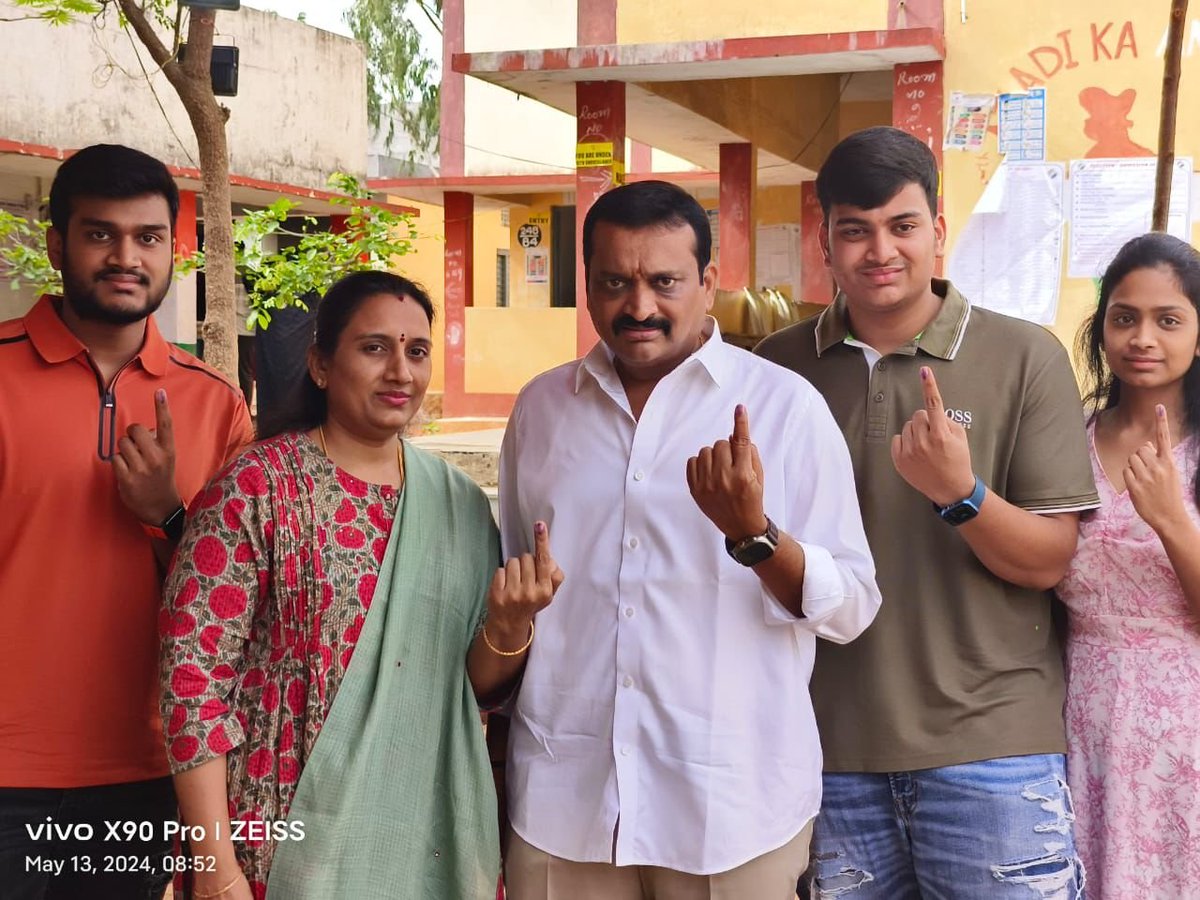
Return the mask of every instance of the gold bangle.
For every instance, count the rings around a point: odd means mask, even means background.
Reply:
[[[482,629],[482,633],[483,639],[488,649],[499,656],[508,657],[513,657],[518,656],[526,652],[531,645],[534,638],[534,624],[531,620],[528,640],[522,647],[514,651],[504,651],[499,649],[493,645],[488,636],[486,630],[486,624]]]
[[[222,888],[214,892],[202,893],[198,891],[193,891],[193,897],[197,900],[210,900],[210,898],[216,898],[226,893],[235,886],[238,881],[243,877],[241,872],[235,878]]]

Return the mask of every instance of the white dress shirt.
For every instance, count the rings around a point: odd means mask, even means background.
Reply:
[[[711,317],[711,335],[701,348],[658,383],[636,422],[606,345],[538,377],[521,392],[508,425],[500,460],[500,515],[505,557],[531,551],[535,519],[548,522],[553,554],[566,577],[551,606],[541,612],[513,717],[507,778],[513,827],[527,842],[555,856],[575,861],[658,866],[698,875],[726,871],[785,844],[817,813],[820,804],[822,756],[808,689],[817,638],[849,642],[870,624],[880,603],[844,438],[820,394],[800,376],[723,342]],[[723,535],[695,504],[686,483],[686,460],[705,446],[730,436],[736,404],[744,402],[765,474],[765,513],[804,548],[803,618],[797,620],[772,597],[755,573],[727,556]]]

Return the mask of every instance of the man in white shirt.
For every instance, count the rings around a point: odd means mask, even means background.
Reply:
[[[668,183],[643,181],[608,192],[587,212],[583,239],[589,311],[602,341],[587,356],[540,375],[522,391],[510,420],[501,456],[500,509],[505,554],[527,552],[527,521],[544,520],[556,537],[556,556],[567,576],[553,606],[540,613],[512,723],[508,784],[512,829],[505,876],[511,900],[681,900],[699,896],[732,900],[790,900],[808,859],[809,835],[821,799],[821,753],[808,688],[817,637],[846,643],[867,628],[881,603],[857,505],[849,452],[821,396],[801,377],[724,343],[709,311],[716,281],[707,216],[690,194]]]

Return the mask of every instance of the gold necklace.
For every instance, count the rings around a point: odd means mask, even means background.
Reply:
[[[399,473],[399,486],[403,486],[405,478],[405,469],[402,448],[402,443],[398,438],[397,445],[397,458]],[[318,434],[321,451],[329,459],[326,445],[326,441],[323,429],[323,425],[318,424]]]

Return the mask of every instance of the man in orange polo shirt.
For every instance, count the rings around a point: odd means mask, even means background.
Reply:
[[[167,293],[172,275],[178,190],[163,163],[126,146],[98,145],[81,150],[60,166],[50,192],[49,256],[63,279],[63,297],[43,297],[24,318],[0,323],[0,879],[5,898],[159,898],[170,878],[171,829],[176,813],[157,704],[158,625],[162,572],[183,527],[184,505],[253,433],[240,390],[202,362],[164,341],[151,316]]]

